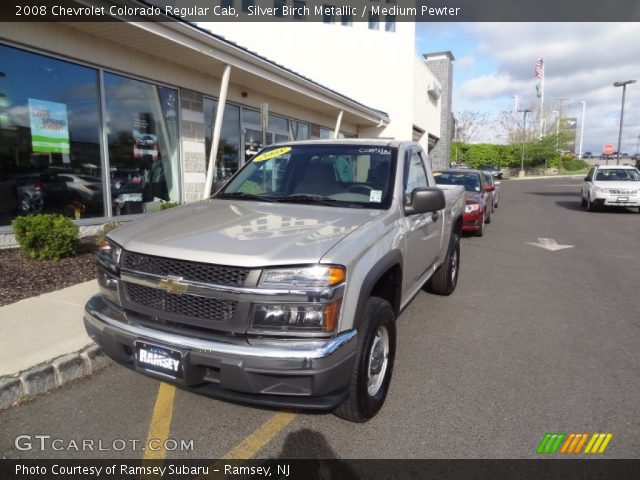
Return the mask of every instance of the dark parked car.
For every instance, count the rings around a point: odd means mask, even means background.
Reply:
[[[435,182],[439,185],[456,185],[465,187],[465,211],[463,219],[463,231],[473,231],[478,236],[484,235],[485,224],[491,223],[491,214],[493,210],[493,192],[496,187],[487,184],[483,172],[477,170],[457,169],[451,169],[435,172],[434,173]]]
[[[69,199],[66,182],[55,173],[45,172],[43,173],[35,173],[14,177],[15,187],[15,194],[18,205],[18,212],[21,214],[38,213],[46,209],[54,209],[63,207]]]

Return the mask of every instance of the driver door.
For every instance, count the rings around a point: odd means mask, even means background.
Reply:
[[[404,260],[404,291],[411,289],[422,275],[427,271],[438,258],[440,251],[441,234],[443,221],[442,212],[425,213],[405,216],[406,254]],[[431,187],[427,175],[421,151],[412,149],[407,152],[405,157],[404,180],[404,199],[405,203],[410,201],[412,189],[419,187]]]

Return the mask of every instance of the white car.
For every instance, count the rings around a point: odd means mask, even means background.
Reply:
[[[582,205],[586,207],[588,211],[593,211],[602,206],[636,207],[640,210],[640,171],[632,166],[617,165],[605,166],[601,165],[592,167],[584,181],[581,188],[581,195]]]

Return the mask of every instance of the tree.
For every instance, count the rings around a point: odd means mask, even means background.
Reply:
[[[455,135],[455,139],[462,143],[467,144],[475,140],[480,132],[481,128],[487,124],[488,118],[488,114],[484,112],[465,110],[455,115],[456,122]]]

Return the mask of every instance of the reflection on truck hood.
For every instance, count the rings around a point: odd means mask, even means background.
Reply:
[[[301,263],[309,263],[311,259],[320,260],[327,251],[354,230],[383,213],[379,210],[373,210],[227,200],[207,200],[195,204],[171,209],[134,222],[110,234],[111,238],[125,249],[152,255],[218,264],[252,267]]]

